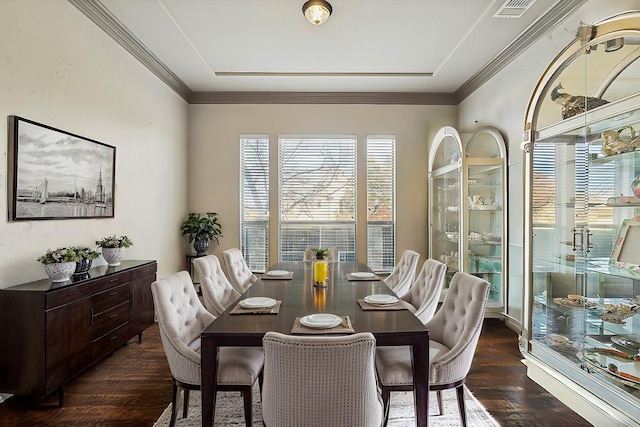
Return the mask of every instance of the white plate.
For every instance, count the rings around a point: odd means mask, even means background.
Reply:
[[[325,313],[318,313],[305,316],[300,319],[300,323],[305,326],[318,329],[331,328],[337,326],[341,324],[343,320],[342,318],[333,314]]]
[[[376,304],[380,305],[393,304],[399,300],[394,296],[386,294],[374,294],[372,295],[365,296],[364,301],[371,304]]]
[[[276,304],[276,300],[272,298],[266,297],[252,297],[239,301],[239,305],[244,308],[265,308],[272,307]]]
[[[368,278],[375,277],[375,273],[369,272],[355,272],[351,273],[351,276],[355,278]]]
[[[289,274],[289,272],[285,270],[270,270],[272,271],[268,271],[264,274],[271,276],[285,276]]]

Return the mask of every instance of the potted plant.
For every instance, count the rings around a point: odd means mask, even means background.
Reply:
[[[81,246],[71,247],[76,253],[78,255],[79,259],[76,264],[76,268],[73,274],[75,276],[79,276],[87,274],[89,269],[91,268],[92,261],[96,259],[100,256],[100,252],[96,250],[87,247]]]
[[[324,259],[327,257],[328,253],[328,248],[314,248],[313,251],[315,253],[316,259]]]
[[[218,236],[222,236],[221,231],[221,226],[218,221],[218,214],[214,212],[208,212],[204,214],[194,213],[189,213],[187,219],[181,225],[182,236],[188,235],[189,243],[194,243],[194,248],[199,256],[205,255],[208,249],[210,240],[215,239],[219,244]]]
[[[133,245],[132,240],[125,235],[119,237],[113,236],[103,238],[95,243],[102,248],[102,255],[109,266],[116,266],[120,265],[124,253],[124,249]]]
[[[79,256],[73,248],[58,248],[53,250],[48,249],[44,254],[36,259],[44,265],[46,274],[50,277],[53,282],[63,282],[69,280],[76,268],[76,263],[80,258]]]
[[[315,253],[316,259],[314,263],[313,275],[314,279],[314,285],[317,286],[323,287],[327,286],[328,272],[328,265],[326,259],[327,254],[328,256],[328,248],[315,248],[311,250]]]

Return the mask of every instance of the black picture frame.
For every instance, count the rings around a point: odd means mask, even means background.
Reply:
[[[116,148],[101,142],[17,116],[8,116],[8,221],[55,220],[97,218],[114,218],[115,169]]]

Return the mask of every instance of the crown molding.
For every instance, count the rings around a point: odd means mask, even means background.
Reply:
[[[544,14],[491,60],[481,69],[476,72],[473,76],[457,89],[455,93],[460,101],[462,101],[489,80],[505,67],[542,36],[552,30],[557,24],[561,22],[589,0],[559,0]]]
[[[384,105],[458,105],[458,100],[455,94],[445,93],[372,92],[193,92],[189,100],[189,104],[361,104]]]
[[[132,33],[98,0],[68,0],[68,2],[74,6],[141,63],[187,102],[192,93],[191,89],[158,58]]]

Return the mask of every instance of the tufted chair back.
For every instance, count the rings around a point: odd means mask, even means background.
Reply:
[[[446,270],[446,264],[432,259],[427,259],[424,264],[418,276],[408,291],[401,298],[416,308],[415,315],[424,323],[430,320],[433,316],[436,310],[441,292],[443,287]]]
[[[200,332],[214,320],[215,316],[208,312],[199,300],[189,274],[184,270],[152,283],[151,288],[161,337],[171,372],[174,378],[184,383],[196,385],[200,383]]]
[[[223,251],[223,256],[227,271],[228,279],[231,284],[236,290],[238,293],[242,294],[258,279],[251,271],[246,263],[241,251],[236,248]]]
[[[232,286],[227,279],[222,269],[218,258],[214,255],[209,255],[192,260],[200,279],[200,283],[205,306],[208,311],[215,315],[219,315],[223,313],[229,305],[238,299],[241,295]]]
[[[405,250],[400,260],[391,273],[384,281],[386,285],[390,288],[398,295],[403,295],[408,291],[414,280],[420,255],[416,252],[412,250]]]
[[[374,363],[375,339],[371,333],[360,333],[347,336],[292,336],[268,331],[263,338],[264,355],[264,379],[262,393],[263,419],[267,427],[290,427],[303,426],[308,427],[381,426],[383,419],[383,404],[377,385]]]
[[[449,289],[441,307],[431,320],[426,324],[430,334],[430,341],[444,345],[449,350],[440,353],[430,361],[430,384],[447,384],[464,379],[469,372],[481,330],[490,285],[487,281],[467,273],[457,272],[452,278]]]

